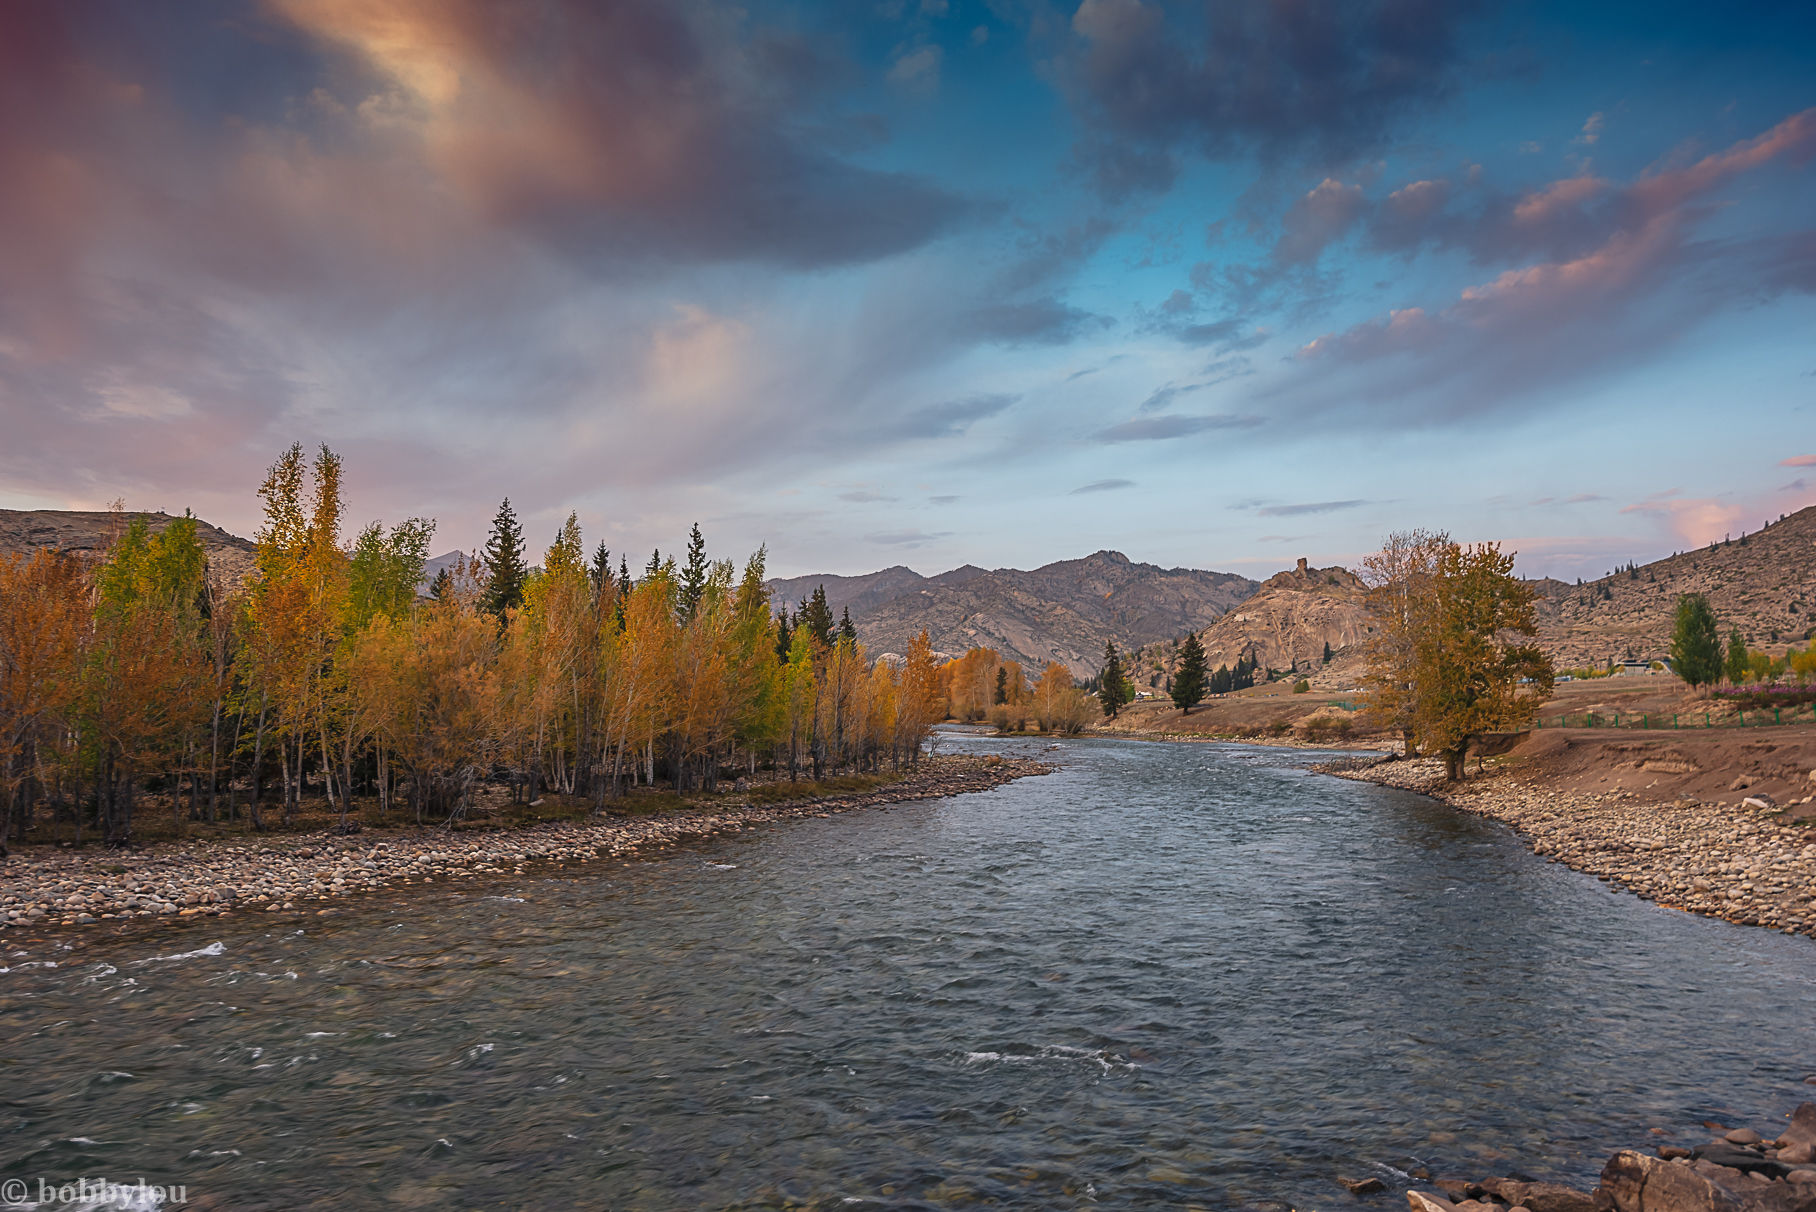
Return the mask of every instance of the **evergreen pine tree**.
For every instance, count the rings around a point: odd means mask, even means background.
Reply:
[[[1671,654],[1674,671],[1692,687],[1712,684],[1718,680],[1723,670],[1717,620],[1705,596],[1699,594],[1687,594],[1679,597],[1676,606]]]
[[[527,568],[524,562],[524,534],[506,497],[502,503],[495,517],[490,535],[482,553],[482,561],[487,572],[487,579],[481,601],[482,609],[502,620],[507,611],[522,605],[524,584],[527,578]]]
[[[994,704],[1001,705],[1008,703],[1007,667],[998,667],[994,697]]]
[[[627,559],[621,555],[620,567],[618,575],[618,586],[620,601],[629,596],[633,586],[632,580],[628,571]],[[619,611],[622,613],[622,606]]]
[[[1324,644],[1322,662],[1328,665],[1333,658],[1333,651],[1327,639]]]
[[[787,665],[793,640],[793,633],[788,610],[785,604],[776,611],[776,651],[779,664]]]
[[[607,582],[614,578],[610,565],[610,552],[602,540],[595,551],[590,571],[590,577],[595,596],[602,592]]]
[[[854,624],[850,618],[848,606],[842,609],[839,627],[839,637],[855,646],[858,639]]]
[[[679,607],[681,621],[684,625],[692,619],[698,607],[705,590],[708,574],[704,540],[699,527],[696,522],[691,529],[686,560],[679,585]]]
[[[827,602],[823,586],[817,586],[809,599],[803,600],[797,612],[796,621],[797,630],[805,625],[811,637],[824,647],[830,648],[834,642],[834,631],[836,625]]]
[[[429,591],[431,598],[437,601],[445,600],[451,591],[453,583],[452,575],[447,567],[442,567],[436,574],[431,582]]]
[[[1128,693],[1128,682],[1124,674],[1121,659],[1112,640],[1106,643],[1104,669],[1101,673],[1098,695],[1105,716],[1113,718],[1132,697]]]
[[[1206,687],[1206,656],[1198,636],[1194,633],[1188,635],[1181,646],[1179,664],[1176,674],[1172,680],[1170,690],[1172,700],[1183,713],[1189,714],[1190,709],[1203,699]]]

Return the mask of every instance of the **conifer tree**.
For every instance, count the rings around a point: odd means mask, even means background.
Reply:
[[[607,583],[614,581],[613,572],[610,566],[610,553],[604,541],[601,541],[595,550],[589,574],[593,590],[596,596],[606,587]]]
[[[777,611],[775,616],[776,652],[778,663],[786,665],[792,647],[794,630],[791,624],[788,610],[785,602]]]
[[[994,704],[1001,705],[1008,703],[1008,672],[1006,667],[999,667],[997,671],[996,684],[994,698]]]
[[[698,608],[707,584],[708,572],[704,541],[699,527],[696,522],[691,528],[686,561],[679,583],[679,616],[684,626],[692,620]]]
[[[804,626],[811,637],[824,647],[830,648],[835,641],[835,624],[822,586],[816,586],[810,598],[802,602],[798,611],[796,621],[797,628]]]
[[[1104,667],[1100,676],[1099,699],[1105,716],[1114,718],[1122,706],[1134,697],[1129,692],[1129,684],[1124,674],[1120,657],[1112,640],[1106,643]]]
[[[1329,642],[1325,640],[1323,648],[1322,663],[1329,664],[1333,657],[1333,652]]]
[[[503,501],[494,519],[491,532],[482,553],[482,561],[486,570],[487,578],[481,601],[481,609],[502,621],[507,611],[522,606],[527,569],[524,560],[525,545],[523,533],[507,496]]]
[[[1206,657],[1202,644],[1196,634],[1192,633],[1187,636],[1180,649],[1180,662],[1173,680],[1170,693],[1175,704],[1183,713],[1188,714],[1191,708],[1201,701],[1205,693],[1206,671]]]
[[[839,637],[855,645],[858,639],[855,627],[850,618],[848,607],[843,607],[841,614],[841,620],[839,626]]]

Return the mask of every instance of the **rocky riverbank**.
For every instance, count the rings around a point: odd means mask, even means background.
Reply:
[[[1662,904],[1739,923],[1816,936],[1816,830],[1773,817],[1757,808],[1687,799],[1660,803],[1630,792],[1565,791],[1548,785],[1541,775],[1512,769],[1449,784],[1442,763],[1435,760],[1385,760],[1323,767],[1331,774],[1427,794],[1461,810],[1503,822],[1525,838],[1535,852]]]
[[[1413,1212],[1816,1212],[1816,1103],[1804,1103],[1793,1112],[1788,1124],[1771,1127],[1763,1133],[1750,1128],[1727,1129],[1712,1121],[1701,1126],[1716,1136],[1698,1146],[1659,1145],[1654,1152],[1623,1150],[1610,1157],[1593,1192],[1523,1178],[1439,1179],[1415,1175],[1429,1186],[1407,1190],[1406,1197]],[[1344,1183],[1358,1194],[1381,1190],[1385,1185],[1373,1178]]]
[[[141,919],[180,919],[237,912],[297,910],[388,887],[425,885],[523,872],[532,865],[591,861],[782,821],[991,789],[1018,778],[1048,773],[1055,767],[1026,759],[990,756],[936,756],[894,784],[870,792],[819,797],[768,805],[735,802],[639,817],[607,817],[511,830],[450,832],[430,830],[374,841],[360,835],[341,837],[326,833],[231,842],[162,844],[135,851],[55,850],[15,855],[0,865],[0,939],[11,946],[46,930],[123,924]]]

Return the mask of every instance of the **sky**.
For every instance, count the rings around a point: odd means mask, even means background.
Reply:
[[[435,550],[475,548],[507,495],[538,554],[568,515],[635,566],[700,523],[712,554],[737,558],[766,543],[773,574],[1036,565],[1110,547],[1140,561],[1266,575],[1300,558],[1351,564],[1390,531],[1421,526],[1517,550],[1523,574],[1590,577],[1746,530],[1816,501],[1816,16],[1808,3],[1493,4],[1459,0],[1289,0],[1163,5],[1143,0],[898,0],[722,5],[672,0],[27,1],[0,9],[0,508],[188,509],[241,535],[257,531],[262,472],[293,441],[343,456],[350,532],[370,519],[436,518]]]

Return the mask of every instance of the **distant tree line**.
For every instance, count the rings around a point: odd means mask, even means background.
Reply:
[[[178,822],[247,815],[253,827],[292,821],[310,788],[347,823],[358,797],[374,798],[383,816],[404,808],[419,821],[462,814],[480,781],[501,780],[521,802],[551,790],[603,804],[638,784],[713,789],[722,769],[770,764],[792,777],[915,763],[932,723],[945,715],[945,683],[924,632],[899,663],[869,661],[847,616],[835,625],[820,590],[796,614],[770,612],[761,548],[742,565],[709,560],[697,525],[682,563],[654,553],[637,579],[601,545],[588,557],[572,514],[532,570],[510,501],[501,504],[482,554],[437,573],[427,597],[418,597],[435,523],[414,517],[387,529],[375,522],[342,541],[341,460],[324,446],[312,462],[294,445],[272,465],[260,489],[265,520],[257,536],[256,575],[242,586],[212,571],[190,515],[153,534],[142,518],[126,519],[99,565],[45,550],[0,559],[0,839],[22,836],[42,808],[117,843],[131,839],[135,802],[149,790],[165,794]]]

